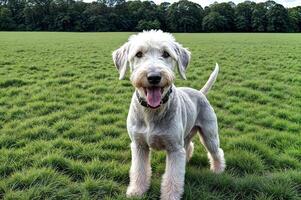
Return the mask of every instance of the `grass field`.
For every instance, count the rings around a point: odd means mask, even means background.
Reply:
[[[125,192],[128,181],[128,173],[130,165],[130,142],[126,130],[126,117],[133,89],[128,80],[118,81],[118,76],[111,59],[111,52],[125,41],[131,33],[15,33],[0,32],[0,199],[125,199]],[[175,34],[177,40],[192,51],[192,61],[189,67],[186,81],[176,79],[176,85],[202,88],[217,61],[221,67],[218,79],[208,97],[218,116],[221,141],[227,162],[226,172],[221,175],[211,174],[205,150],[195,137],[195,153],[187,167],[184,199],[301,199],[301,34]],[[156,151],[152,156],[152,166],[153,172],[151,189],[143,199],[158,199],[160,192],[160,182],[165,166],[165,153]]]

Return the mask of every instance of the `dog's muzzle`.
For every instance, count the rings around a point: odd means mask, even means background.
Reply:
[[[159,105],[155,107],[152,106],[147,103],[147,102],[144,98],[140,96],[138,91],[136,89],[136,95],[139,103],[143,106],[149,108],[155,109],[161,106],[161,105],[166,103],[169,99],[170,95],[172,92],[172,88],[171,86],[165,95],[161,100]]]
[[[153,73],[149,73],[147,76],[147,78],[148,82],[152,85],[156,85],[159,84],[162,78],[160,73],[152,72]]]

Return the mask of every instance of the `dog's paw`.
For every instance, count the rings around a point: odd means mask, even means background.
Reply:
[[[126,196],[129,198],[132,197],[141,197],[146,191],[147,190],[142,188],[130,186],[127,188]]]
[[[210,168],[211,171],[217,174],[218,174],[222,173],[225,169],[225,164],[223,162],[217,161],[213,161],[213,163]]]
[[[162,191],[160,198],[160,200],[180,200],[182,195],[183,191],[177,192],[179,191],[166,191],[168,192]]]
[[[222,173],[225,169],[226,165],[224,157],[224,153],[222,149],[220,147],[218,153],[219,154],[214,155],[215,158],[213,158],[208,152],[208,155],[210,163],[210,170],[215,173],[217,174]]]

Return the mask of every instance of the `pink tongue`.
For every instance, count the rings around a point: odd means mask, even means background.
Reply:
[[[161,99],[161,88],[159,87],[153,87],[151,88],[147,88],[147,103],[152,107],[158,107],[160,105]]]

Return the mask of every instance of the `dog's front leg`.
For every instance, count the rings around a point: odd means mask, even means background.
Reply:
[[[180,200],[184,190],[185,167],[186,163],[186,153],[184,148],[181,148],[175,151],[168,151],[167,154],[165,175],[164,173],[161,188],[161,199],[164,200]]]
[[[150,185],[151,170],[149,154],[150,154],[150,151],[148,147],[137,144],[134,142],[131,143],[132,161],[130,171],[130,183],[127,189],[127,197],[142,196],[148,189]]]

